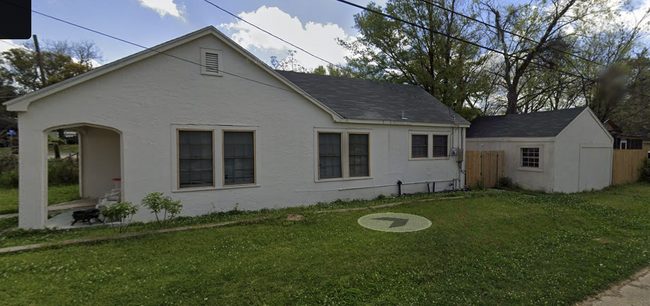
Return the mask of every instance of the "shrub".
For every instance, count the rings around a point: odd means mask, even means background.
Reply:
[[[51,185],[62,185],[77,184],[79,180],[79,167],[78,160],[74,159],[51,159],[48,163],[48,183]]]
[[[125,227],[124,221],[128,218],[132,218],[136,214],[139,209],[138,207],[129,202],[121,202],[107,205],[100,208],[100,213],[108,220],[119,220],[120,224],[120,232],[124,226]]]
[[[182,209],[182,205],[180,200],[174,201],[171,197],[167,196],[163,196],[163,192],[154,192],[146,196],[142,201],[142,205],[150,209],[155,215],[157,221],[160,221],[158,214],[163,211],[163,222],[167,217],[168,212],[171,218],[169,219],[173,218],[180,213]]]
[[[500,177],[497,183],[497,188],[507,190],[518,190],[522,188],[518,185],[519,184],[514,183],[512,179],[508,177]]]
[[[15,170],[3,171],[0,174],[0,187],[5,188],[18,188],[19,181],[18,174],[18,169],[13,169]]]
[[[3,151],[1,152],[0,153],[0,172],[4,173],[6,171],[16,170],[18,167],[18,156],[7,151]]]
[[[641,178],[639,178],[643,181],[650,182],[650,158],[646,158],[640,170],[641,170]]]
[[[473,185],[471,189],[473,190],[477,190],[482,191],[480,190],[485,190],[486,188],[484,181],[480,180],[476,180],[474,185]]]

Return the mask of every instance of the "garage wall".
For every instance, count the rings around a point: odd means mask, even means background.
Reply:
[[[510,178],[516,183],[526,189],[535,190],[553,191],[554,185],[555,155],[554,154],[554,138],[467,138],[467,151],[496,151],[501,150],[505,151],[504,164],[504,175]],[[541,164],[539,169],[525,168],[521,167],[521,159],[520,152],[522,147],[540,147],[540,162]]]
[[[558,192],[576,192],[594,189],[601,189],[611,184],[612,169],[613,139],[590,109],[586,109],[556,137],[555,161],[556,161],[554,190]]]

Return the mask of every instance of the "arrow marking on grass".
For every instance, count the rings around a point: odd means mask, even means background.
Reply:
[[[388,217],[383,217],[379,218],[373,218],[373,220],[390,221],[394,222],[389,226],[389,228],[400,227],[405,226],[409,220],[409,219],[394,218]]]

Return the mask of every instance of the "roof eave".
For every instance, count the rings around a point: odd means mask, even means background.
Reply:
[[[380,125],[388,125],[411,126],[416,126],[439,127],[458,127],[467,128],[471,125],[469,123],[453,122],[426,122],[406,121],[398,120],[376,119],[359,119],[342,118],[338,119],[335,119],[334,122],[339,123],[365,124]]]

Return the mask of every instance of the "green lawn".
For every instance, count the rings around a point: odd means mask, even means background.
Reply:
[[[79,199],[79,192],[78,185],[69,185],[67,186],[53,186],[49,187],[48,196],[48,204],[50,205]],[[18,212],[18,189],[8,189],[0,188],[0,214],[14,213]]]
[[[467,199],[421,202],[375,210],[315,215],[313,207],[266,212],[273,217],[288,212],[303,212],[306,218],[301,221],[287,221],[276,218],[253,224],[167,234],[85,245],[79,245],[0,256],[0,284],[0,298],[4,305],[26,305],[37,304],[60,305],[99,303],[106,305],[141,304],[145,305],[302,304],[407,304],[570,305],[602,290],[612,283],[629,277],[637,270],[650,264],[650,184],[639,184],[613,188],[606,191],[573,195],[548,195],[530,196],[507,192],[499,193],[490,192]],[[434,224],[426,230],[408,233],[389,233],[369,230],[358,225],[357,218],[374,212],[396,212],[420,215],[431,220]],[[32,237],[58,235],[49,231],[17,234],[11,237]],[[243,217],[255,216],[263,213],[249,213]]]
[[[61,154],[77,153],[79,152],[78,145],[74,144],[76,145],[60,145],[59,148]],[[48,149],[50,154],[54,154],[54,151],[53,146],[49,146]]]

